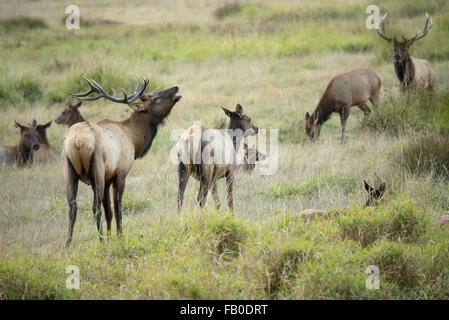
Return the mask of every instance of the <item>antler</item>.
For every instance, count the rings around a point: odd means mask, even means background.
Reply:
[[[114,89],[112,89],[113,93],[112,96],[105,92],[103,88],[97,83],[93,80],[90,80],[84,76],[83,77],[88,83],[90,87],[89,91],[84,93],[76,94],[71,93],[72,96],[77,99],[87,101],[92,101],[97,100],[101,98],[105,98],[114,102],[119,103],[124,103],[129,105],[137,100],[143,93],[149,83],[148,76],[144,79],[144,83],[142,87],[141,85],[140,79],[136,76],[138,80],[138,85],[134,92],[128,97],[124,89],[122,89],[125,98],[120,99],[118,98]],[[99,93],[96,96],[88,97],[91,93]]]
[[[377,33],[385,40],[389,42],[393,39],[388,37],[387,38],[385,31],[385,27],[384,22],[387,15],[387,13],[385,13],[385,14],[382,18],[379,24],[379,29],[377,29]]]
[[[424,37],[433,26],[433,21],[431,17],[429,16],[427,12],[425,13],[426,19],[425,25],[423,31],[417,34],[416,36],[409,40],[412,43]]]

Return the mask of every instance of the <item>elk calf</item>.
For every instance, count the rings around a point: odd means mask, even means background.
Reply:
[[[400,82],[400,89],[402,93],[410,89],[433,89],[435,82],[435,75],[428,61],[412,57],[409,53],[410,47],[418,40],[424,37],[433,26],[432,18],[425,12],[426,18],[424,29],[412,38],[407,38],[402,35],[403,41],[398,41],[396,37],[392,38],[386,36],[384,22],[387,15],[386,13],[381,20],[380,27],[377,32],[382,38],[392,44],[394,51],[394,66],[396,74]]]
[[[55,119],[55,123],[60,124],[64,124],[70,127],[75,124],[81,122],[85,122],[84,118],[81,114],[78,109],[82,105],[82,101],[79,102],[75,104],[68,104],[64,109],[59,117]]]
[[[251,119],[244,113],[241,105],[237,104],[235,112],[222,108],[225,113],[230,119],[229,125],[227,130],[217,129],[213,129],[197,126],[193,126],[186,131],[180,138],[176,145],[178,160],[178,175],[179,179],[178,198],[178,211],[180,211],[182,206],[185,191],[190,175],[200,182],[200,186],[197,198],[201,209],[204,205],[210,188],[218,208],[219,206],[219,201],[216,184],[219,179],[226,178],[227,190],[227,198],[229,209],[233,212],[233,190],[234,174],[241,167],[238,160],[238,153],[241,148],[241,144],[244,137],[257,134],[258,128],[251,123]]]
[[[51,126],[52,120],[47,123],[42,125],[36,125],[36,130],[38,134],[38,140],[40,144],[40,148],[35,153],[34,158],[34,162],[38,164],[44,164],[53,162],[57,160],[58,158],[56,154],[51,146],[48,141],[46,130]]]
[[[371,111],[367,104],[368,100],[374,105],[377,101],[379,96],[381,84],[380,78],[374,70],[367,68],[360,68],[336,76],[331,80],[315,110],[311,115],[307,112],[305,116],[305,131],[311,141],[317,140],[320,134],[322,125],[330,118],[331,114],[335,112],[340,114],[341,124],[342,129],[341,142],[344,143],[345,129],[351,106],[358,106],[363,112],[367,118]]]
[[[40,146],[38,139],[38,134],[36,130],[36,123],[35,119],[30,126],[24,126],[20,124],[14,120],[14,124],[20,131],[20,136],[18,145],[14,146],[6,146],[0,147],[0,169],[2,166],[11,167],[15,164],[19,167],[31,166],[33,164],[34,154],[35,151],[39,150]]]
[[[178,95],[179,87],[174,87],[158,93],[146,95],[144,91],[149,82],[146,78],[142,87],[139,79],[137,89],[128,97],[124,91],[124,99],[118,99],[115,92],[112,96],[105,92],[95,81],[86,79],[91,89],[87,93],[72,95],[76,98],[90,101],[105,98],[114,102],[127,104],[133,111],[129,118],[120,122],[113,121],[106,119],[96,123],[82,122],[72,125],[67,131],[64,139],[63,148],[64,173],[67,201],[69,205],[69,226],[66,247],[70,245],[77,213],[77,204],[76,199],[79,180],[92,187],[94,197],[92,209],[96,220],[101,242],[102,238],[101,203],[104,207],[108,236],[111,231],[112,212],[110,198],[110,187],[113,186],[114,212],[118,234],[122,234],[122,198],[125,187],[125,181],[135,159],[143,157],[150,149],[157,132],[159,126],[165,122],[174,105],[183,97]],[[93,97],[87,97],[92,93],[98,93]]]
[[[379,202],[383,196],[386,190],[386,182],[381,183],[378,188],[374,188],[372,187],[364,180],[365,191],[366,190],[370,196],[365,204],[365,206],[377,206]]]

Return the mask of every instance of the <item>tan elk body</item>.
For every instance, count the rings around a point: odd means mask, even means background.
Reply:
[[[367,118],[371,111],[367,104],[368,101],[375,105],[379,97],[381,84],[381,80],[375,71],[369,68],[359,68],[336,76],[331,80],[326,89],[315,110],[311,115],[307,112],[305,116],[306,123],[305,127],[305,131],[311,141],[315,141],[319,137],[322,125],[329,119],[332,113],[340,113],[342,132],[341,141],[344,141],[346,122],[349,116],[351,106],[358,106],[363,112]]]
[[[111,96],[104,91],[97,83],[86,79],[91,87],[89,91],[83,94],[73,95],[77,98],[85,100],[96,100],[100,98],[106,98],[114,102],[128,104],[134,111],[128,119],[119,122],[105,119],[96,123],[80,122],[73,125],[68,129],[64,139],[63,148],[64,174],[67,198],[70,209],[69,214],[69,226],[67,246],[70,244],[77,212],[76,198],[79,180],[91,186],[94,194],[93,211],[96,218],[98,230],[102,241],[101,202],[104,208],[108,234],[111,230],[112,213],[110,201],[110,186],[113,185],[114,211],[118,234],[122,233],[122,220],[121,203],[124,190],[126,177],[133,164],[134,160],[142,157],[148,152],[157,133],[158,126],[164,122],[175,104],[180,100],[181,96],[177,95],[179,88],[175,87],[150,95],[143,94],[148,83],[146,79],[143,86],[139,85],[133,94],[122,99],[118,99],[115,94]],[[94,91],[99,95],[92,97],[87,97]]]
[[[382,38],[392,44],[394,51],[394,66],[395,72],[399,80],[401,93],[409,89],[425,89],[432,90],[435,84],[435,75],[428,61],[410,56],[409,51],[411,46],[418,40],[424,37],[433,26],[432,18],[426,13],[426,20],[424,30],[412,38],[407,38],[402,35],[403,41],[398,41],[395,37],[391,38],[386,36],[384,22],[387,14],[384,15],[381,21],[378,33]]]
[[[253,125],[250,118],[243,113],[243,109],[240,104],[237,104],[235,112],[223,108],[224,112],[230,119],[228,130],[218,129],[212,129],[199,126],[193,126],[186,131],[180,138],[175,146],[178,158],[178,176],[179,180],[178,197],[178,210],[181,210],[184,196],[184,192],[190,176],[192,176],[201,183],[198,195],[198,200],[201,208],[204,206],[210,188],[215,201],[219,208],[219,201],[216,184],[219,179],[226,178],[226,182],[228,195],[227,197],[229,209],[233,211],[233,189],[234,175],[244,164],[244,149],[242,145],[243,136],[256,135],[259,129]]]

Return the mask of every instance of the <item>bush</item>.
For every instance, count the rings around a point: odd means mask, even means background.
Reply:
[[[43,89],[41,84],[38,80],[33,77],[28,75],[25,75],[20,78],[14,79],[7,79],[0,83],[0,101],[3,106],[12,105],[23,108],[35,103],[43,96]]]
[[[396,148],[393,154],[393,162],[398,168],[403,169],[412,174],[421,175],[426,175],[433,174],[435,178],[440,177],[449,178],[449,136],[444,136],[433,133],[429,133],[414,137],[410,140],[405,142],[401,148]]]
[[[418,269],[416,259],[409,254],[404,246],[400,244],[388,242],[383,242],[379,245],[372,249],[373,255],[374,255],[372,264],[378,267],[381,275],[386,281],[391,282],[397,285],[401,288],[414,288],[418,283],[419,278],[417,272]]]
[[[239,2],[237,1],[236,1],[231,3],[227,3],[222,6],[218,7],[214,12],[215,17],[218,19],[223,19],[227,17],[235,14],[241,12],[242,8]]]
[[[394,241],[407,242],[412,242],[417,240],[420,236],[424,234],[428,225],[428,219],[424,212],[414,208],[412,203],[393,203],[392,207],[377,207],[359,208],[347,213],[339,218],[338,222],[342,239],[350,239],[356,241],[360,246],[365,247],[371,244],[381,238],[386,238]]]
[[[43,19],[38,18],[26,17],[14,17],[16,18],[11,18],[3,20],[0,21],[0,29],[4,29],[5,31],[16,30],[30,29],[47,28],[47,26]]]

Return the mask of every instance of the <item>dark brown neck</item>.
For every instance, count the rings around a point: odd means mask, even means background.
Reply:
[[[18,147],[17,145],[16,162],[17,166],[22,167],[30,165],[33,163],[34,153],[35,152],[31,149],[26,148],[25,146],[19,143]]]
[[[152,145],[153,140],[157,134],[157,130],[159,125],[164,122],[162,120],[156,119],[147,113],[137,112],[133,112],[129,118],[121,122],[121,123],[128,131],[135,148],[135,159],[143,157],[150,149]]]
[[[230,122],[226,131],[230,137],[233,142],[234,147],[236,151],[238,151],[240,147],[242,139],[243,139],[243,131],[232,127]]]
[[[328,98],[327,95],[327,90],[321,99],[312,116],[313,121],[315,121],[318,119],[317,123],[321,125],[329,119],[331,115],[334,111],[334,103],[333,99]]]
[[[45,144],[49,145],[48,139],[45,131],[43,132],[39,132],[38,135],[38,142],[41,144]]]
[[[68,126],[70,127],[75,124],[81,122],[85,122],[85,120],[82,115],[79,112],[77,113],[72,114],[71,118],[70,118]]]
[[[395,68],[395,72],[398,78],[402,84],[407,88],[410,83],[414,77],[414,66],[410,56],[408,56],[408,58],[403,62],[395,62],[394,66]]]

